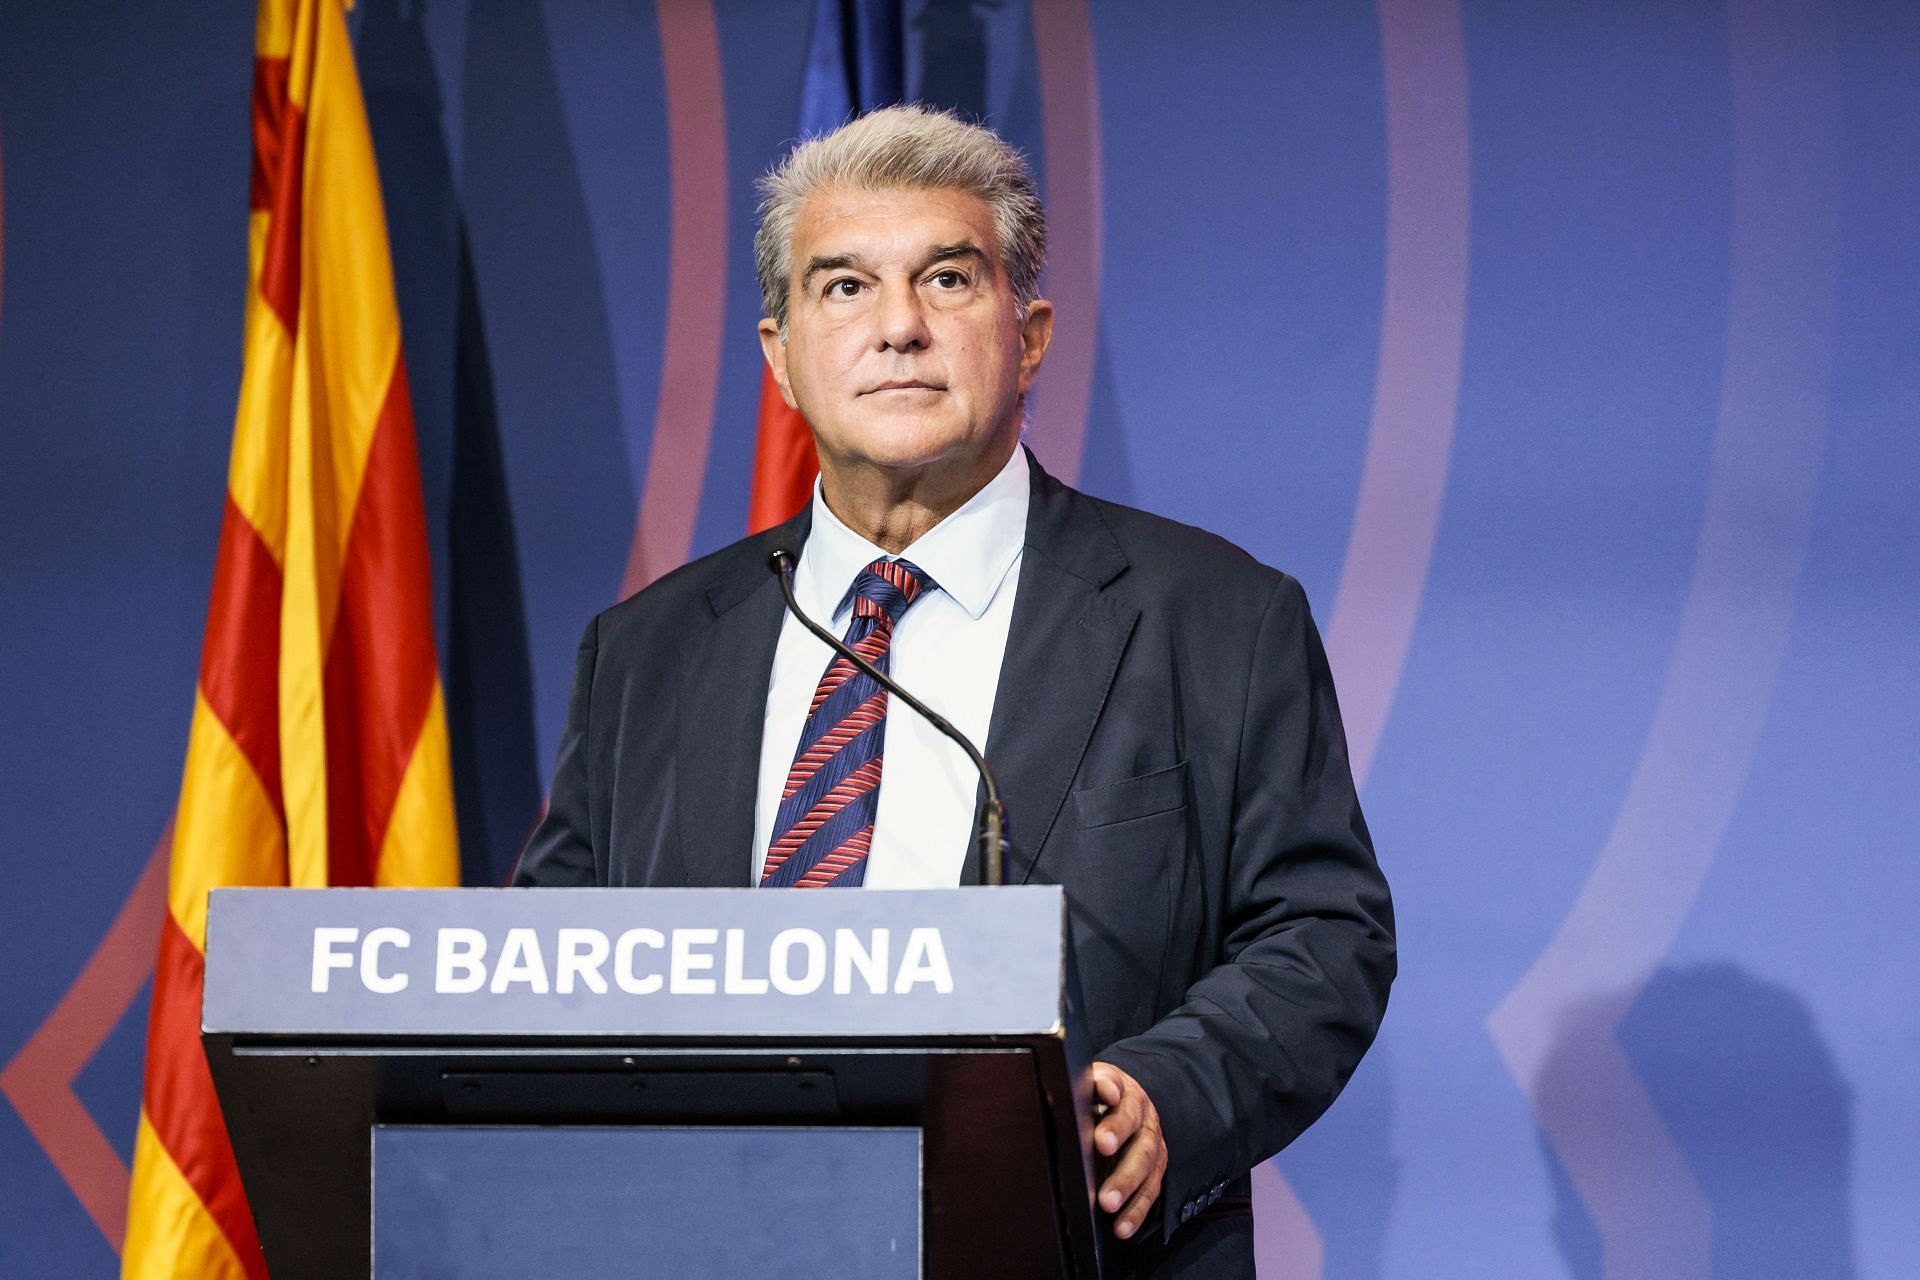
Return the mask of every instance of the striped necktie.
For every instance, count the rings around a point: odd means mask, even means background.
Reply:
[[[761,880],[761,887],[854,887],[862,884],[876,817],[888,692],[842,656],[836,655],[819,681],[783,792]],[[903,560],[880,559],[867,566],[853,584],[853,618],[843,640],[876,668],[886,672],[893,631],[904,611],[924,592],[937,586],[923,571]]]

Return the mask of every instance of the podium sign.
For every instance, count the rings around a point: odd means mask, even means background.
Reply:
[[[746,890],[219,890],[209,904],[209,946],[223,953],[220,969],[207,975],[202,1026],[209,1033],[541,1034],[662,1038],[756,1036],[1052,1035],[1062,1031],[1062,891],[1034,885],[989,891],[868,891],[828,894]]]
[[[1097,1275],[1083,1067],[1063,891],[1053,885],[988,889],[791,893],[748,889],[584,890],[215,890],[210,901],[202,1036],[271,1271],[276,1277],[368,1275],[374,1242],[404,1234],[377,1230],[370,1172],[375,1127],[482,1130],[445,1149],[504,1150],[484,1130],[577,1144],[591,1131],[646,1128],[682,1144],[706,1133],[789,1135],[763,1149],[788,1153],[809,1134],[919,1131],[921,1275]],[[724,1223],[730,1189],[689,1187],[660,1208],[663,1225],[709,1211],[730,1246],[723,1269],[737,1267],[740,1235]],[[448,1176],[501,1185],[500,1170],[452,1160]],[[658,1169],[631,1185],[598,1188],[657,1201]],[[391,1149],[436,1150],[430,1133]],[[857,1204],[843,1230],[861,1231]]]

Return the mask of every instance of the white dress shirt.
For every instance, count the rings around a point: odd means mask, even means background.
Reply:
[[[848,528],[828,509],[817,481],[812,502],[812,526],[794,574],[795,597],[806,612],[834,634],[844,635],[851,617],[853,581],[868,564],[879,558],[906,558],[939,585],[916,599],[895,628],[888,673],[946,719],[984,752],[1017,589],[1030,497],[1030,474],[1024,448],[1016,448],[1006,466],[974,496],[895,557]],[[978,775],[963,751],[895,698],[884,723],[882,777],[864,887],[923,888],[957,886],[973,836]],[[767,695],[756,804],[754,884],[759,882],[785,784],[818,682],[834,654],[789,614],[779,636]]]

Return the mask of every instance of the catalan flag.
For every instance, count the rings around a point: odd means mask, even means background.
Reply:
[[[261,0],[256,27],[249,271],[243,368],[225,506],[172,851],[168,900],[154,981],[144,1089],[123,1256],[124,1277],[265,1277],[265,1266],[199,1039],[207,892],[221,885],[450,885],[459,877],[445,716],[432,639],[427,538],[385,223],[366,117],[340,0]]]
[[[808,59],[802,86],[800,132],[802,138],[829,132],[861,113],[900,102],[906,90],[902,0],[816,0]],[[787,405],[769,370],[763,370],[748,521],[750,534],[786,521],[809,502],[818,465],[810,429],[798,411]]]

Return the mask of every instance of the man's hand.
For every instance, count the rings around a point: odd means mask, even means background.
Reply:
[[[1106,1062],[1095,1062],[1089,1070],[1099,1117],[1093,1140],[1096,1153],[1113,1158],[1111,1171],[1098,1192],[1100,1209],[1114,1215],[1113,1232],[1122,1241],[1135,1235],[1160,1193],[1168,1158],[1157,1110],[1141,1085],[1126,1072]]]

